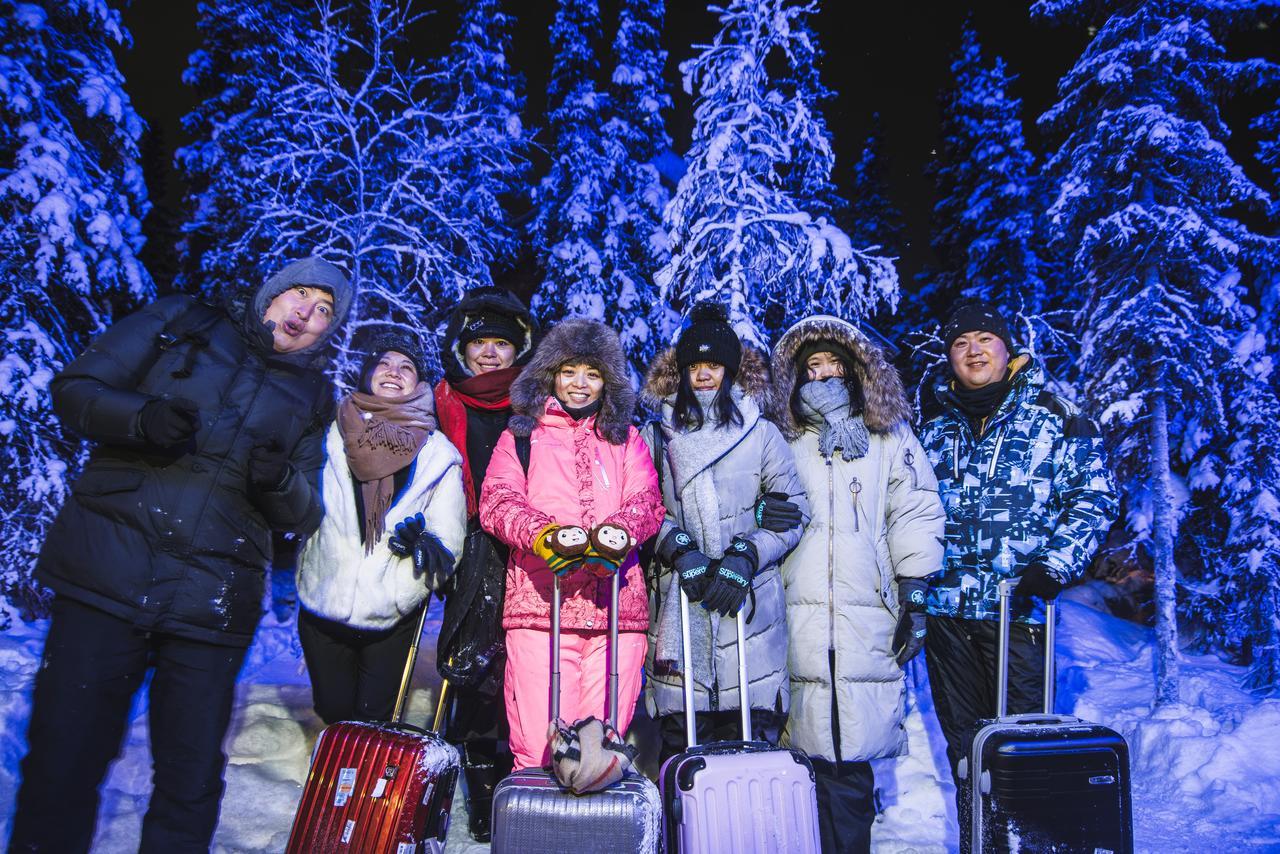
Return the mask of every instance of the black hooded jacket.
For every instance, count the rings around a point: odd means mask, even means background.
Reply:
[[[87,465],[50,530],[39,559],[37,577],[57,593],[133,622],[139,627],[212,643],[247,647],[259,622],[273,528],[305,536],[317,528],[322,514],[318,481],[324,458],[323,432],[332,412],[332,391],[317,353],[276,354],[264,326],[245,310],[252,293],[227,306],[212,306],[182,295],[161,299],[113,325],[52,381],[53,407],[66,426],[96,443]],[[164,451],[146,442],[137,428],[141,408],[154,397],[188,397],[200,407],[197,434],[183,446]],[[291,466],[277,491],[257,491],[249,482],[250,449],[273,440],[286,449]]]

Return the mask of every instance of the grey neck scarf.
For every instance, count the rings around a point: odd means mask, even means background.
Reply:
[[[842,378],[830,378],[825,380],[808,382],[800,387],[801,410],[810,423],[822,425],[819,437],[819,451],[826,458],[831,458],[838,448],[844,460],[850,461],[863,457],[869,448],[869,434],[861,414],[852,413],[848,388]]]
[[[702,412],[704,424],[711,426],[718,426],[718,413],[715,411],[714,402],[719,393],[719,389],[712,389],[710,390],[694,390],[693,393],[698,402]]]

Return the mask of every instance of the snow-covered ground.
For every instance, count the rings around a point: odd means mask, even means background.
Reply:
[[[1116,727],[1129,739],[1133,754],[1135,833],[1140,852],[1280,851],[1280,700],[1259,700],[1237,689],[1239,670],[1207,657],[1187,656],[1183,668],[1183,705],[1152,714],[1153,653],[1151,632],[1074,602],[1064,602],[1060,637],[1058,708]],[[228,744],[230,759],[221,823],[214,843],[217,852],[274,852],[283,850],[315,737],[322,726],[311,710],[307,677],[296,652],[293,629],[268,615],[247,662]],[[882,812],[873,831],[876,852],[939,852],[954,848],[956,829],[952,787],[945,766],[943,743],[931,710],[923,664],[912,663],[909,729],[911,755],[876,767]],[[0,720],[0,839],[7,839],[29,707],[30,686],[38,661],[44,627],[16,624],[0,641]],[[95,852],[134,852],[150,785],[144,700],[139,700],[123,754],[113,766],[105,786]],[[428,631],[408,712],[412,722],[429,721],[438,689]],[[488,850],[469,841],[462,797],[457,797],[448,850],[462,852]],[[439,605],[434,606],[428,626],[439,627]]]

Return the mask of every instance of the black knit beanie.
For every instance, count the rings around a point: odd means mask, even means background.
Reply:
[[[826,352],[832,353],[843,362],[848,370],[852,370],[858,362],[848,348],[836,341],[829,339],[821,339],[808,342],[798,349],[795,359],[795,363],[798,368],[805,368],[810,357],[817,353]]]
[[[942,334],[945,352],[949,352],[953,343],[964,334],[977,331],[992,333],[1001,339],[1011,354],[1014,350],[1006,320],[994,304],[980,300],[970,300],[957,305],[945,323]]]
[[[723,365],[730,372],[736,376],[740,366],[742,353],[741,342],[728,321],[727,307],[720,303],[707,301],[694,305],[689,312],[689,325],[679,336],[676,346],[677,367],[683,371],[696,362],[711,362]]]
[[[419,381],[427,382],[428,378],[423,348],[415,337],[400,329],[390,328],[375,332],[360,349],[366,354],[361,364],[359,390],[369,393],[373,373],[383,355],[389,351],[395,351],[409,358],[417,372]]]

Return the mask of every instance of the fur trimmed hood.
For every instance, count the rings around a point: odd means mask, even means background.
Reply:
[[[596,416],[596,429],[607,442],[614,445],[625,445],[635,412],[636,395],[630,383],[626,358],[618,334],[601,322],[584,318],[569,318],[552,327],[538,345],[531,359],[511,387],[511,400],[513,411],[508,427],[516,437],[530,435],[544,412],[547,398],[554,395],[556,373],[561,365],[572,361],[589,363],[601,371],[604,377],[601,408]]]
[[[643,402],[650,408],[660,412],[664,401],[676,394],[679,384],[679,371],[675,346],[662,352],[655,358],[646,375],[642,393]],[[765,354],[749,346],[744,346],[739,370],[734,382],[748,396],[754,399],[762,411],[768,413],[772,408],[769,404],[772,390],[769,373],[769,366]]]
[[[864,403],[863,417],[867,428],[874,433],[887,433],[909,420],[911,411],[901,379],[896,369],[889,363],[880,347],[854,325],[837,317],[826,315],[815,315],[797,322],[783,335],[774,349],[772,364],[775,381],[773,391],[774,408],[770,414],[789,441],[798,437],[804,428],[796,422],[789,403],[797,380],[796,356],[805,345],[823,340],[837,342],[855,358],[855,373],[863,391]]]

